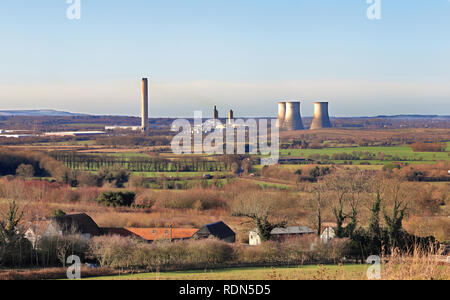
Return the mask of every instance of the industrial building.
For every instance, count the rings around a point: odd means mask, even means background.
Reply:
[[[81,136],[91,136],[104,135],[108,133],[101,131],[67,131],[65,132],[50,132],[44,133],[44,136],[60,136],[58,137],[67,136],[74,136],[72,137]]]
[[[139,131],[143,128],[140,126],[124,126],[114,125],[112,126],[105,126],[105,130],[107,131],[118,130],[128,130],[135,131]]]

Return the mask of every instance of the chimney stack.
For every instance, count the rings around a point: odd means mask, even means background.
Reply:
[[[229,110],[228,123],[231,124],[233,123],[234,119],[234,115],[233,110]]]
[[[216,107],[217,106],[214,106],[213,113],[213,118],[214,120],[218,120],[219,118],[219,113]]]
[[[142,82],[142,106],[141,129],[144,133],[145,132],[147,131],[149,126],[148,113],[148,79],[143,77]]]
[[[331,124],[329,117],[328,108],[328,102],[316,102],[314,105],[314,116],[310,129],[314,130],[315,129],[328,128],[332,127]]]

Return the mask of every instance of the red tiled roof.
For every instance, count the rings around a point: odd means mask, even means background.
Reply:
[[[116,235],[124,237],[127,237],[140,238],[140,237],[124,228],[110,228],[103,227],[101,230],[103,235],[113,236]]]

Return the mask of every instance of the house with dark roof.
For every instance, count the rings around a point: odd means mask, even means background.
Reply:
[[[291,226],[293,227],[280,228],[274,228],[271,232],[271,240],[281,241],[289,238],[302,236],[307,235],[314,234],[313,230],[305,226]],[[256,228],[249,232],[249,245],[257,245],[261,244],[261,238]]]
[[[61,236],[77,234],[86,239],[89,239],[94,236],[98,236],[102,234],[101,230],[91,217],[86,214],[83,213],[79,214],[72,214],[52,217],[32,223],[25,233],[25,236],[34,246],[37,241],[43,237],[56,236]]]
[[[236,241],[236,236],[234,232],[228,225],[221,221],[213,223],[209,224],[208,224],[198,230],[193,236],[194,239],[206,239],[210,237],[213,237],[226,242],[233,243]]]

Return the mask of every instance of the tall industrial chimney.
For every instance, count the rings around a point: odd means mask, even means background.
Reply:
[[[148,115],[148,79],[143,77],[142,82],[142,106],[141,129],[143,132],[147,131],[149,126]]]
[[[286,102],[278,102],[278,127],[281,128],[283,127],[285,115],[286,113]]]
[[[234,115],[233,110],[229,110],[228,123],[231,124],[233,123],[234,119]]]
[[[286,102],[286,113],[285,113],[283,129],[292,131],[293,130],[303,130],[304,128],[300,112],[300,102]]]
[[[214,120],[218,120],[219,118],[219,113],[216,107],[217,106],[214,106],[213,113],[213,118]]]
[[[332,127],[331,124],[329,117],[328,108],[328,102],[316,102],[314,105],[314,116],[310,129],[315,129],[328,128]]]

